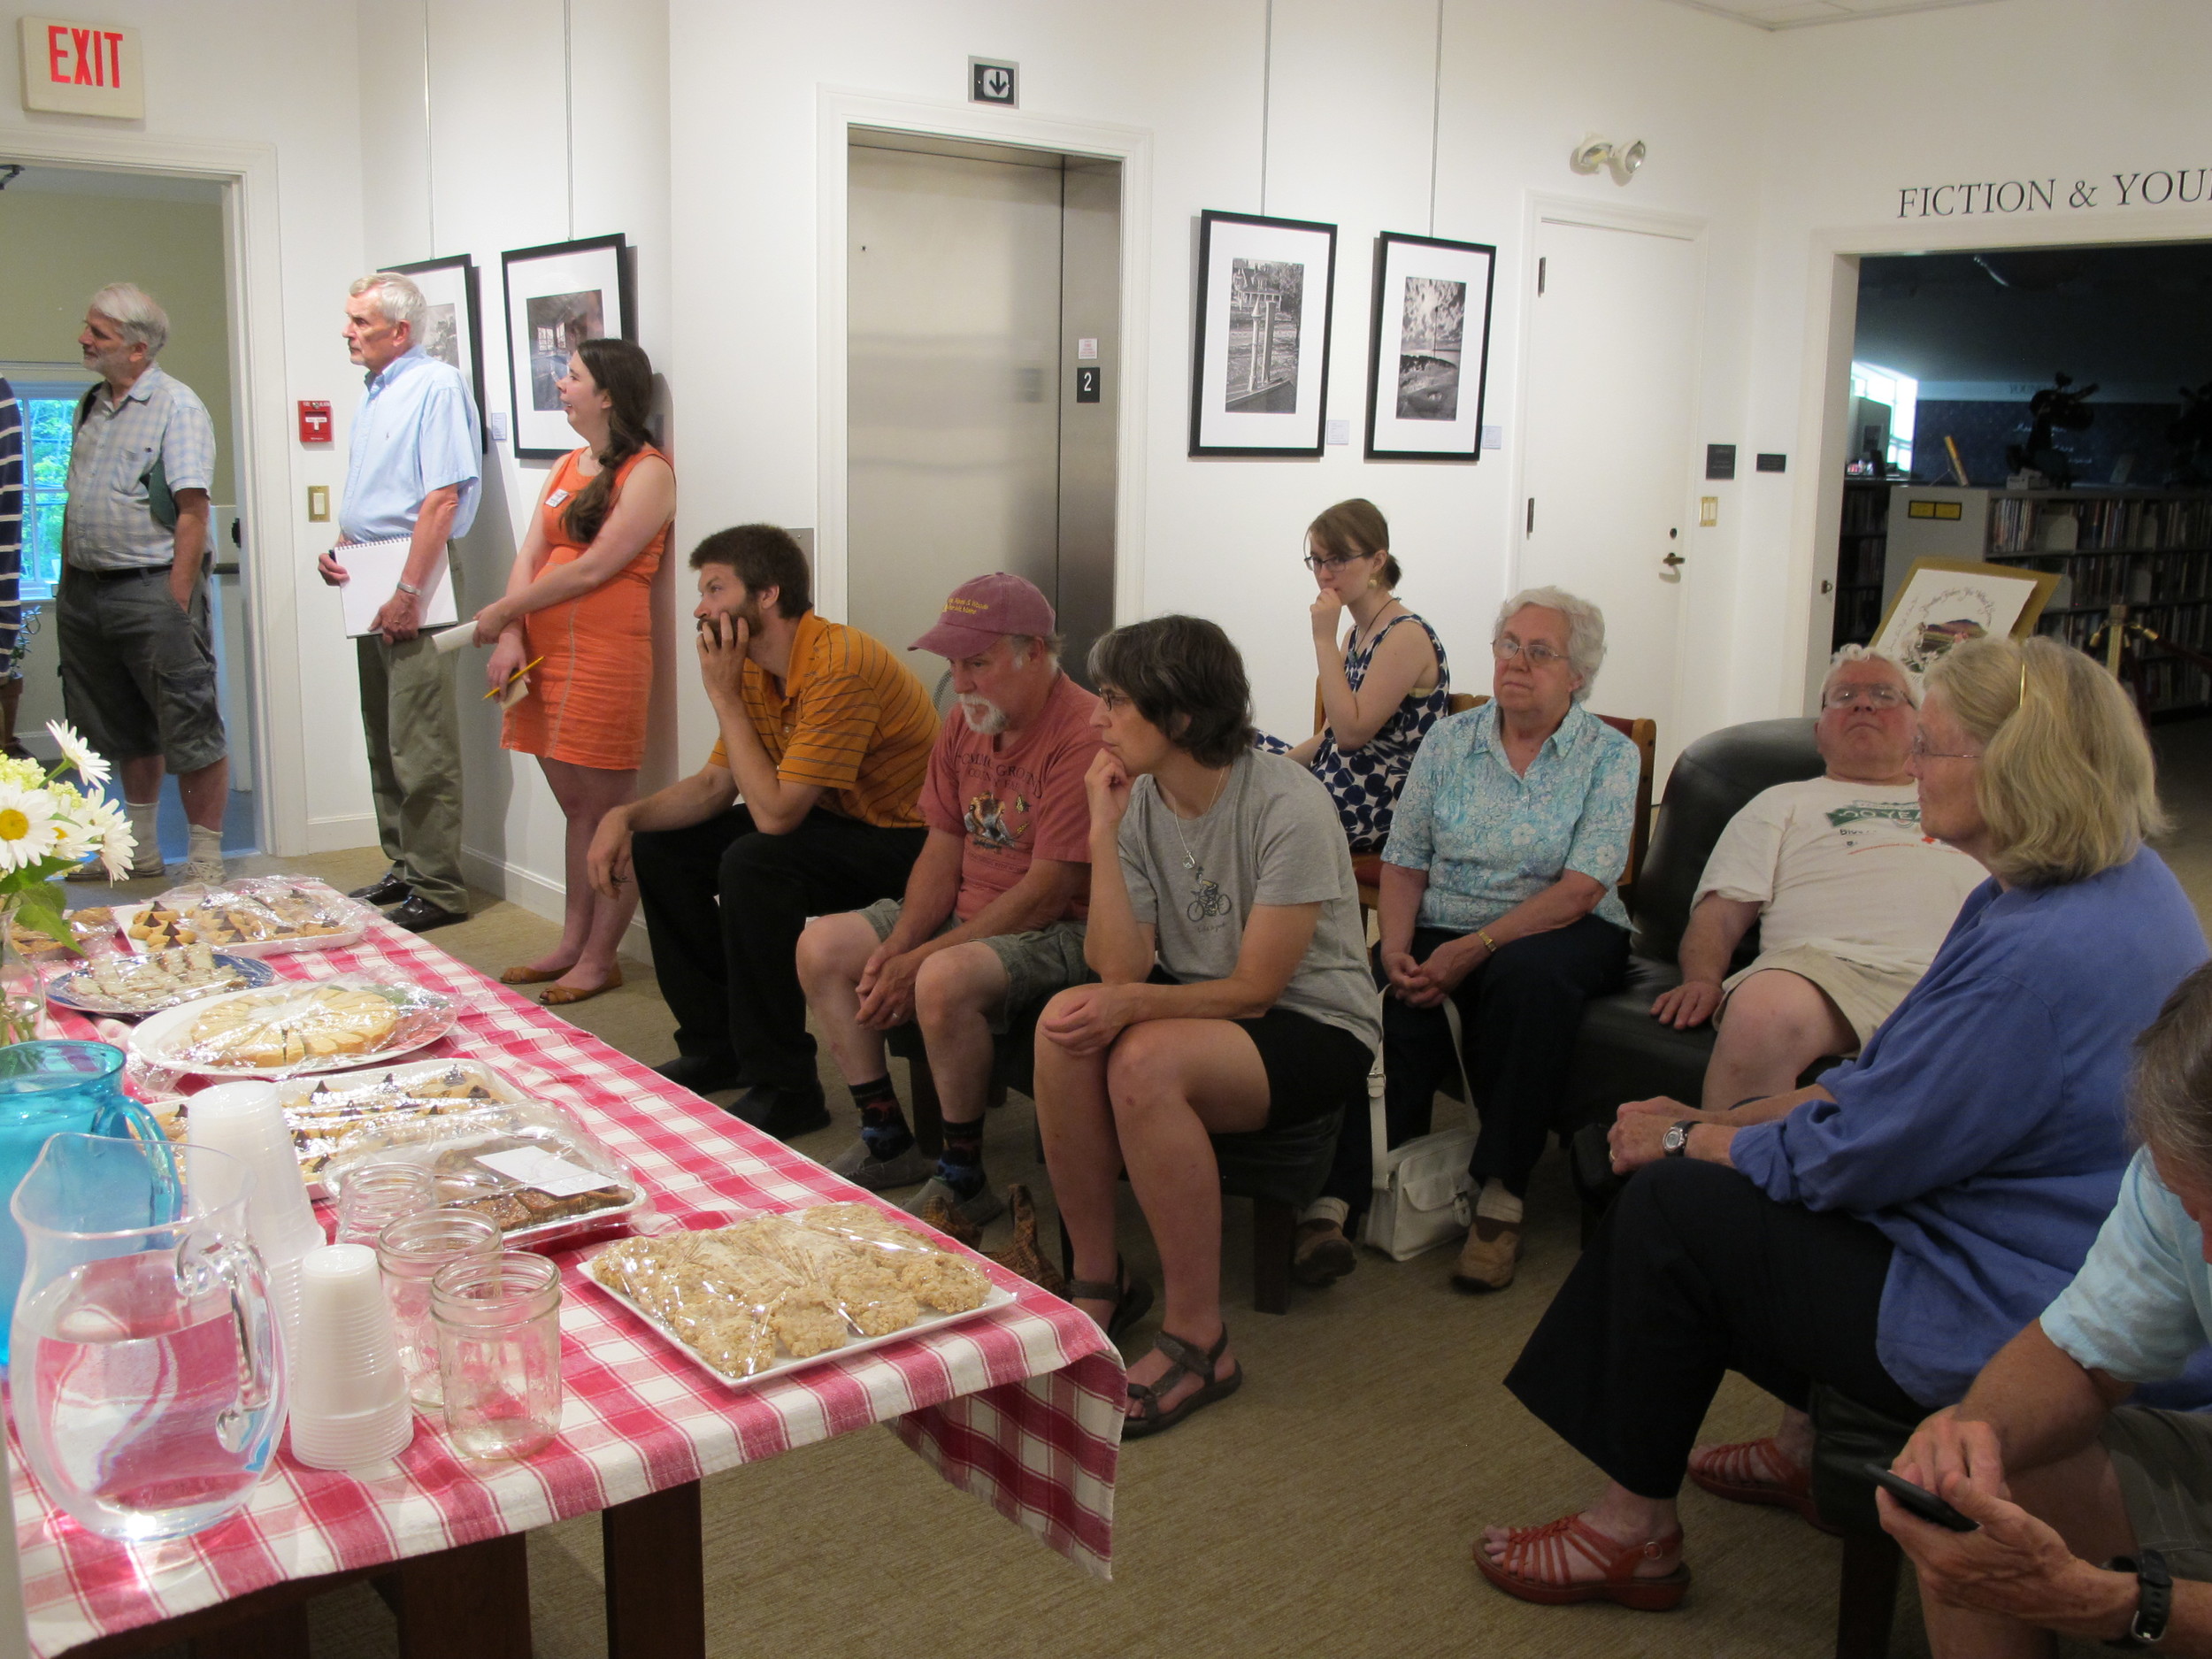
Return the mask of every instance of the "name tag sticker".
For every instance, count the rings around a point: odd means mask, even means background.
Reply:
[[[556,489],[547,496],[545,503],[548,507],[557,506],[568,498],[570,493],[565,489]]]

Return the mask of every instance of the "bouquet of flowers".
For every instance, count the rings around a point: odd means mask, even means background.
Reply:
[[[111,880],[121,879],[129,867],[135,843],[126,813],[99,792],[109,778],[110,766],[65,722],[48,722],[64,758],[50,771],[35,761],[0,757],[0,913],[27,929],[65,939],[63,895],[54,878],[96,854]],[[77,783],[61,781],[65,773],[74,772]]]

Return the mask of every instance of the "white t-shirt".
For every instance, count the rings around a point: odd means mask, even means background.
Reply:
[[[1717,844],[1700,880],[1696,901],[1710,894],[1761,904],[1762,951],[1812,945],[1844,960],[1887,972],[1924,972],[1966,897],[1988,874],[1971,856],[1923,834],[1916,787],[1844,782],[1824,778],[1778,785],[1755,796],[1730,823]]]

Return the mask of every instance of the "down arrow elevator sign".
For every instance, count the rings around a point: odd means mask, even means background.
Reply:
[[[970,58],[970,102],[1008,107],[1018,107],[1018,65],[1011,62]]]

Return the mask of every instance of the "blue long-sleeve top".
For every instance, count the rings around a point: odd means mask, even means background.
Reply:
[[[2208,956],[2205,935],[2178,882],[2147,848],[2127,863],[2065,887],[2002,889],[1991,879],[1970,894],[1929,970],[1862,1051],[1822,1079],[1834,1100],[1808,1102],[1778,1120],[1739,1131],[1730,1148],[1732,1164],[1776,1201],[1849,1212],[1879,1228],[1893,1243],[1878,1324],[1878,1356],[1901,1387],[1931,1407],[1957,1401],[1993,1352],[2038,1315],[2076,1275],[2114,1202],[2129,1157],[2124,1102],[2132,1042],[2180,979]]]

